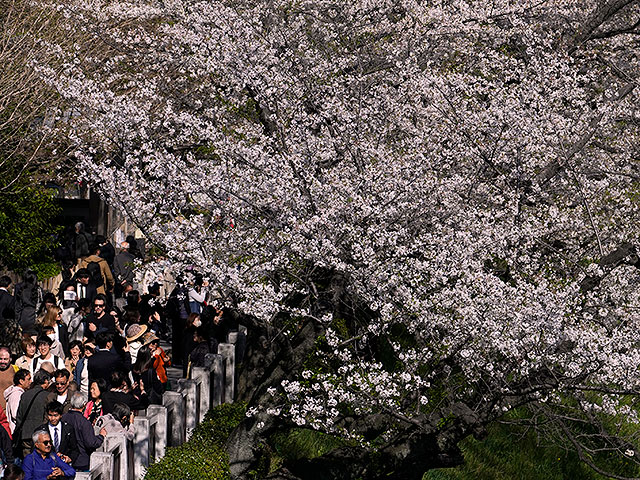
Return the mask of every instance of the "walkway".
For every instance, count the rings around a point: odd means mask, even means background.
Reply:
[[[164,392],[162,405],[152,405],[135,417],[134,423],[136,434],[134,441],[129,442],[121,435],[108,435],[100,449],[91,455],[90,472],[81,472],[76,475],[76,480],[138,480],[143,478],[146,469],[152,461],[157,461],[163,457],[168,446],[178,446],[188,440],[196,425],[203,420],[209,409],[222,403],[232,403],[235,393],[235,370],[236,358],[242,359],[246,338],[246,328],[241,325],[238,332],[230,332],[226,343],[218,344],[218,354],[210,354],[206,356],[206,366],[202,368],[194,368],[190,379],[181,378],[182,369],[170,367],[167,372],[170,382],[170,391]],[[171,348],[166,342],[161,342],[161,346],[167,351]]]

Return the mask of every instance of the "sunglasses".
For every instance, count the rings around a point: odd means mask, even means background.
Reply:
[[[102,304],[94,304],[94,307],[97,307],[95,308],[100,307],[102,308],[106,305]]]
[[[41,443],[44,445],[52,445],[52,440],[47,440],[40,442]]]
[[[59,385],[62,386],[67,385],[67,382],[65,381],[63,382],[55,382],[55,385]]]

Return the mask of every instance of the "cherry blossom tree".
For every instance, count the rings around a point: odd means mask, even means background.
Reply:
[[[63,2],[71,31],[93,32],[105,51],[57,51],[67,65],[61,75],[43,64],[38,70],[79,111],[72,134],[83,177],[126,214],[178,265],[195,265],[209,276],[221,298],[249,326],[250,338],[238,396],[249,403],[249,416],[228,442],[232,473],[243,478],[254,466],[260,442],[283,426],[298,425],[345,437],[346,446],[311,461],[284,465],[272,478],[292,478],[312,470],[321,478],[417,478],[427,469],[461,463],[457,442],[470,435],[483,436],[485,426],[523,405],[545,417],[586,462],[595,463],[596,452],[617,452],[635,460],[636,439],[612,434],[621,424],[636,423],[640,357],[640,279],[636,249],[639,221],[638,1],[415,0],[196,1],[86,0]]]
[[[57,244],[55,236],[58,229],[52,220],[58,215],[58,209],[52,198],[52,191],[44,186],[45,182],[67,177],[72,168],[60,160],[65,149],[64,136],[55,136],[51,128],[53,113],[60,104],[56,91],[44,83],[33,67],[33,62],[44,61],[49,49],[44,41],[55,41],[66,47],[71,46],[74,38],[64,37],[67,32],[59,28],[57,13],[27,0],[6,0],[0,8],[0,266],[21,274],[27,267],[35,270],[41,278],[57,274],[60,269],[50,253]]]

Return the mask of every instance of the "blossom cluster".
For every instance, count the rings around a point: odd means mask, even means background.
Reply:
[[[636,242],[639,234],[638,183],[638,92],[632,88],[638,60],[627,49],[627,36],[597,36],[572,43],[598,6],[596,1],[560,0],[541,3],[523,0],[421,2],[410,0],[333,2],[273,0],[268,2],[72,0],[59,7],[69,16],[69,27],[95,32],[105,48],[56,53],[68,60],[62,72],[39,66],[39,71],[79,112],[69,124],[82,174],[108,201],[128,215],[175,265],[198,265],[237,309],[268,325],[283,312],[313,316],[316,312],[290,309],[293,294],[311,291],[309,270],[337,271],[346,278],[348,291],[374,313],[357,335],[360,343],[386,341],[396,361],[391,367],[353,347],[357,343],[329,329],[325,335],[336,370],[319,374],[303,373],[276,387],[284,402],[280,411],[298,424],[338,431],[345,412],[361,415],[382,412],[406,419],[459,400],[497,417],[512,406],[515,397],[543,400],[581,388],[635,391],[639,388],[640,342],[640,278],[631,260],[607,266],[601,260],[625,242]],[[623,408],[614,394],[593,408]],[[398,339],[398,327],[410,341]]]

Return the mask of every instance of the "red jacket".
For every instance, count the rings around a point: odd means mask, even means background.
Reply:
[[[168,380],[165,367],[171,366],[171,361],[165,352],[162,348],[158,346],[154,353],[154,364],[153,366],[156,372],[161,383],[166,384]]]
[[[0,425],[2,425],[7,432],[10,438],[12,438],[11,430],[5,410],[0,405]]]

